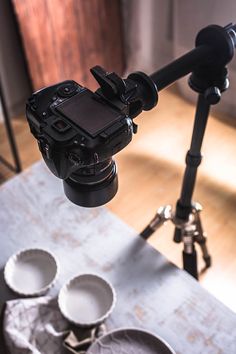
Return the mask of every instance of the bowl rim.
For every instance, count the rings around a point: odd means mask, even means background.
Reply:
[[[56,257],[52,252],[42,248],[37,247],[35,248],[26,248],[19,250],[10,256],[7,261],[4,268],[4,279],[8,287],[14,292],[24,297],[28,297],[39,296],[45,294],[55,283],[58,277],[59,273],[59,265],[58,261]],[[52,279],[48,284],[36,291],[28,292],[22,290],[18,288],[11,282],[11,278],[9,274],[10,268],[12,265],[16,264],[18,259],[20,259],[24,254],[31,253],[29,252],[47,255],[47,257],[51,259],[55,264],[55,270],[54,275]]]
[[[58,297],[58,304],[60,311],[65,318],[70,322],[77,326],[84,328],[89,328],[97,326],[106,320],[110,315],[113,311],[117,301],[117,297],[116,292],[112,284],[106,279],[102,276],[96,273],[82,273],[73,277],[67,282],[63,285],[59,292]],[[74,319],[66,313],[65,312],[63,308],[63,296],[65,292],[66,289],[74,282],[78,279],[82,278],[86,278],[85,277],[97,278],[98,279],[108,287],[111,292],[112,296],[112,300],[110,305],[108,309],[103,316],[102,316],[91,322],[81,322]]]

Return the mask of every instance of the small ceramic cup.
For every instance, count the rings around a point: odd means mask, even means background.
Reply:
[[[15,254],[10,257],[5,266],[4,273],[5,282],[9,287],[13,291],[18,294],[25,297],[40,296],[45,294],[54,284],[58,273],[58,264],[56,258],[49,252],[45,250],[41,249],[26,249]]]
[[[58,302],[61,313],[66,319],[77,326],[87,328],[97,326],[106,320],[113,310],[116,302],[116,296],[115,291],[111,284],[106,280],[99,276],[94,274],[82,274],[72,279],[61,288],[58,298]]]

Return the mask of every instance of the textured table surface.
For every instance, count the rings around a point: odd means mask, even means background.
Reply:
[[[153,332],[162,337],[179,353],[206,353],[218,354],[223,353],[236,354],[236,315],[201,287],[199,283],[193,279],[185,272],[172,265],[168,260],[135,234],[137,233],[105,208],[84,209],[74,205],[67,200],[62,190],[62,183],[49,172],[41,161],[20,175],[15,177],[0,187],[0,294],[0,304],[1,308],[5,301],[17,297],[6,288],[3,278],[3,268],[9,256],[20,249],[34,247],[42,247],[54,252],[60,264],[60,276],[56,286],[51,290],[50,295],[56,295],[62,284],[70,278],[80,273],[91,272],[99,274],[111,281],[117,292],[118,299],[116,308],[107,323],[110,329],[122,327],[139,327]],[[4,353],[2,348],[0,344],[0,353]]]

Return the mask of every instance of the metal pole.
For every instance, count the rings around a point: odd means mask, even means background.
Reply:
[[[186,167],[182,186],[181,195],[179,200],[182,205],[192,207],[191,202],[197,173],[197,169],[201,162],[201,148],[204,135],[206,128],[210,107],[209,103],[206,100],[202,94],[199,94],[195,118],[193,132],[192,136],[190,149],[187,154],[186,159]]]
[[[3,116],[6,128],[6,130],[12,154],[14,161],[15,166],[13,166],[7,161],[2,157],[0,157],[0,161],[3,163],[10,169],[17,173],[21,172],[21,170],[22,170],[19,156],[15,140],[13,131],[8,112],[5,98],[2,86],[1,77],[0,80],[0,95],[3,112]]]
[[[197,173],[197,169],[201,162],[202,157],[201,154],[201,148],[208,119],[209,114],[210,106],[203,94],[199,94],[198,99],[193,131],[192,136],[191,142],[190,149],[187,153],[186,158],[186,166],[182,185],[180,197],[176,205],[176,218],[181,220],[188,221],[190,213],[192,212],[192,198],[194,190]],[[174,241],[178,243],[182,241],[181,238],[181,230],[175,227]]]

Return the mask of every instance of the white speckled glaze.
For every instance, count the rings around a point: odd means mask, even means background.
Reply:
[[[62,287],[59,294],[58,301],[59,307],[61,312],[66,319],[80,327],[90,327],[95,326],[101,323],[110,315],[114,308],[116,300],[115,290],[109,282],[97,275],[93,274],[82,274],[72,279]]]
[[[4,269],[4,275],[5,281],[9,287],[11,289],[16,293],[22,296],[39,296],[43,295],[52,287],[55,282],[56,278],[58,274],[58,265],[55,257],[49,252],[45,250],[41,249],[25,249],[11,256],[7,262]]]

